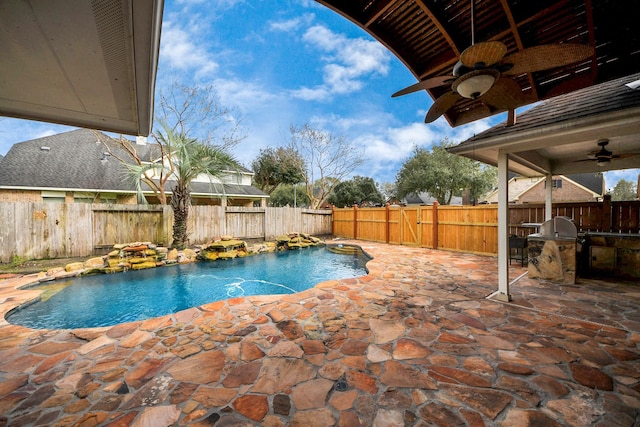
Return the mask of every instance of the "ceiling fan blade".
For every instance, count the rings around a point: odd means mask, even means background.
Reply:
[[[430,123],[434,121],[447,112],[450,108],[454,106],[458,100],[462,99],[462,96],[454,92],[447,92],[436,100],[429,110],[425,118],[425,123]]]
[[[439,76],[427,79],[405,88],[392,94],[392,97],[396,97],[404,95],[415,92],[420,90],[424,90],[445,85],[453,81],[455,79],[451,76]]]
[[[510,78],[500,77],[489,91],[480,97],[481,100],[486,103],[501,110],[506,110],[513,109],[526,104],[530,102],[523,93],[518,83]]]
[[[493,65],[502,59],[507,52],[507,47],[503,43],[496,41],[491,41],[487,42],[480,42],[469,47],[463,51],[460,57],[462,64],[469,68],[484,68]],[[477,67],[477,64],[482,64],[481,66]]]
[[[621,154],[615,154],[610,157],[611,159],[615,159],[626,158],[632,157],[640,155],[640,153],[623,153]]]
[[[588,58],[594,54],[594,49],[590,46],[578,44],[564,43],[566,44],[555,44],[541,45],[528,48],[505,57],[501,62],[513,64],[512,68],[503,72],[502,75],[516,75],[550,69],[574,63]]]
[[[617,159],[622,159],[631,157],[638,156],[640,155],[640,153],[624,153],[620,154],[614,154],[610,156],[589,157],[589,158],[579,160],[575,160],[574,162],[603,161],[609,161]]]

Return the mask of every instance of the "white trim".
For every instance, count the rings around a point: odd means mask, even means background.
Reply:
[[[498,290],[497,299],[507,302],[511,300],[511,296],[509,292],[509,276],[508,263],[509,257],[508,234],[508,164],[509,160],[506,152],[500,150],[498,154]]]

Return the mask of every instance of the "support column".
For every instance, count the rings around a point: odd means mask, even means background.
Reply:
[[[508,159],[506,152],[500,150],[498,156],[498,292],[496,296],[497,299],[507,302],[511,301],[511,296],[509,292],[509,278],[508,263],[509,259],[508,232]]]
[[[553,174],[547,174],[546,177],[545,200],[545,221],[552,219],[552,206]]]

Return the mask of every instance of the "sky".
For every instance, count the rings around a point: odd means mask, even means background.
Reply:
[[[392,53],[357,26],[329,9],[311,0],[165,0],[156,91],[167,90],[174,80],[192,86],[213,85],[222,104],[236,110],[247,137],[232,150],[236,158],[248,168],[261,149],[286,145],[291,125],[299,127],[305,124],[341,136],[363,150],[364,163],[352,174],[370,177],[379,183],[393,182],[400,167],[416,146],[428,148],[445,138],[458,143],[506,119],[504,114],[451,129],[443,117],[430,124],[424,124],[424,116],[433,102],[425,91],[391,99],[391,94],[416,82],[415,77]],[[66,126],[0,117],[0,155],[5,155],[13,144],[74,129]],[[636,183],[639,170],[607,172],[605,185],[611,189],[621,177]]]

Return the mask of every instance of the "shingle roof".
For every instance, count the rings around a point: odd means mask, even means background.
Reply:
[[[437,199],[427,192],[422,192],[418,194],[416,193],[411,193],[406,195],[404,201],[409,204],[432,205]],[[462,197],[456,196],[452,196],[450,203],[450,205],[462,205]]]
[[[130,178],[125,168],[117,159],[105,154],[109,151],[103,143],[108,144],[112,152],[122,158],[128,158],[117,141],[102,133],[87,129],[76,130],[15,144],[3,159],[0,171],[0,187],[21,187],[92,191],[136,192],[135,184]],[[211,185],[204,183],[192,183],[194,193],[263,196],[267,195],[255,187],[224,184],[224,193],[217,191],[213,193]],[[136,145],[136,150],[144,161],[155,160],[160,156],[157,144]],[[252,173],[244,168],[240,168],[240,172]]]
[[[640,106],[640,90],[634,90],[626,86],[626,83],[640,79],[640,73],[630,75],[594,86],[589,87],[549,99],[518,115],[516,126],[505,126],[504,123],[495,126],[468,139],[456,147],[471,145],[475,142],[495,137],[524,132],[528,130],[559,124],[573,120],[617,111]]]
[[[0,186],[98,190],[135,191],[135,186],[126,179],[126,172],[123,166],[116,160],[103,155],[107,150],[101,141],[112,144],[112,150],[119,150],[116,144],[105,134],[86,129],[80,129],[15,144],[9,151],[3,160],[3,166],[0,170]]]
[[[564,176],[579,184],[600,195],[603,195],[604,187],[604,179],[602,174],[598,173],[585,173],[581,174],[568,174]]]

